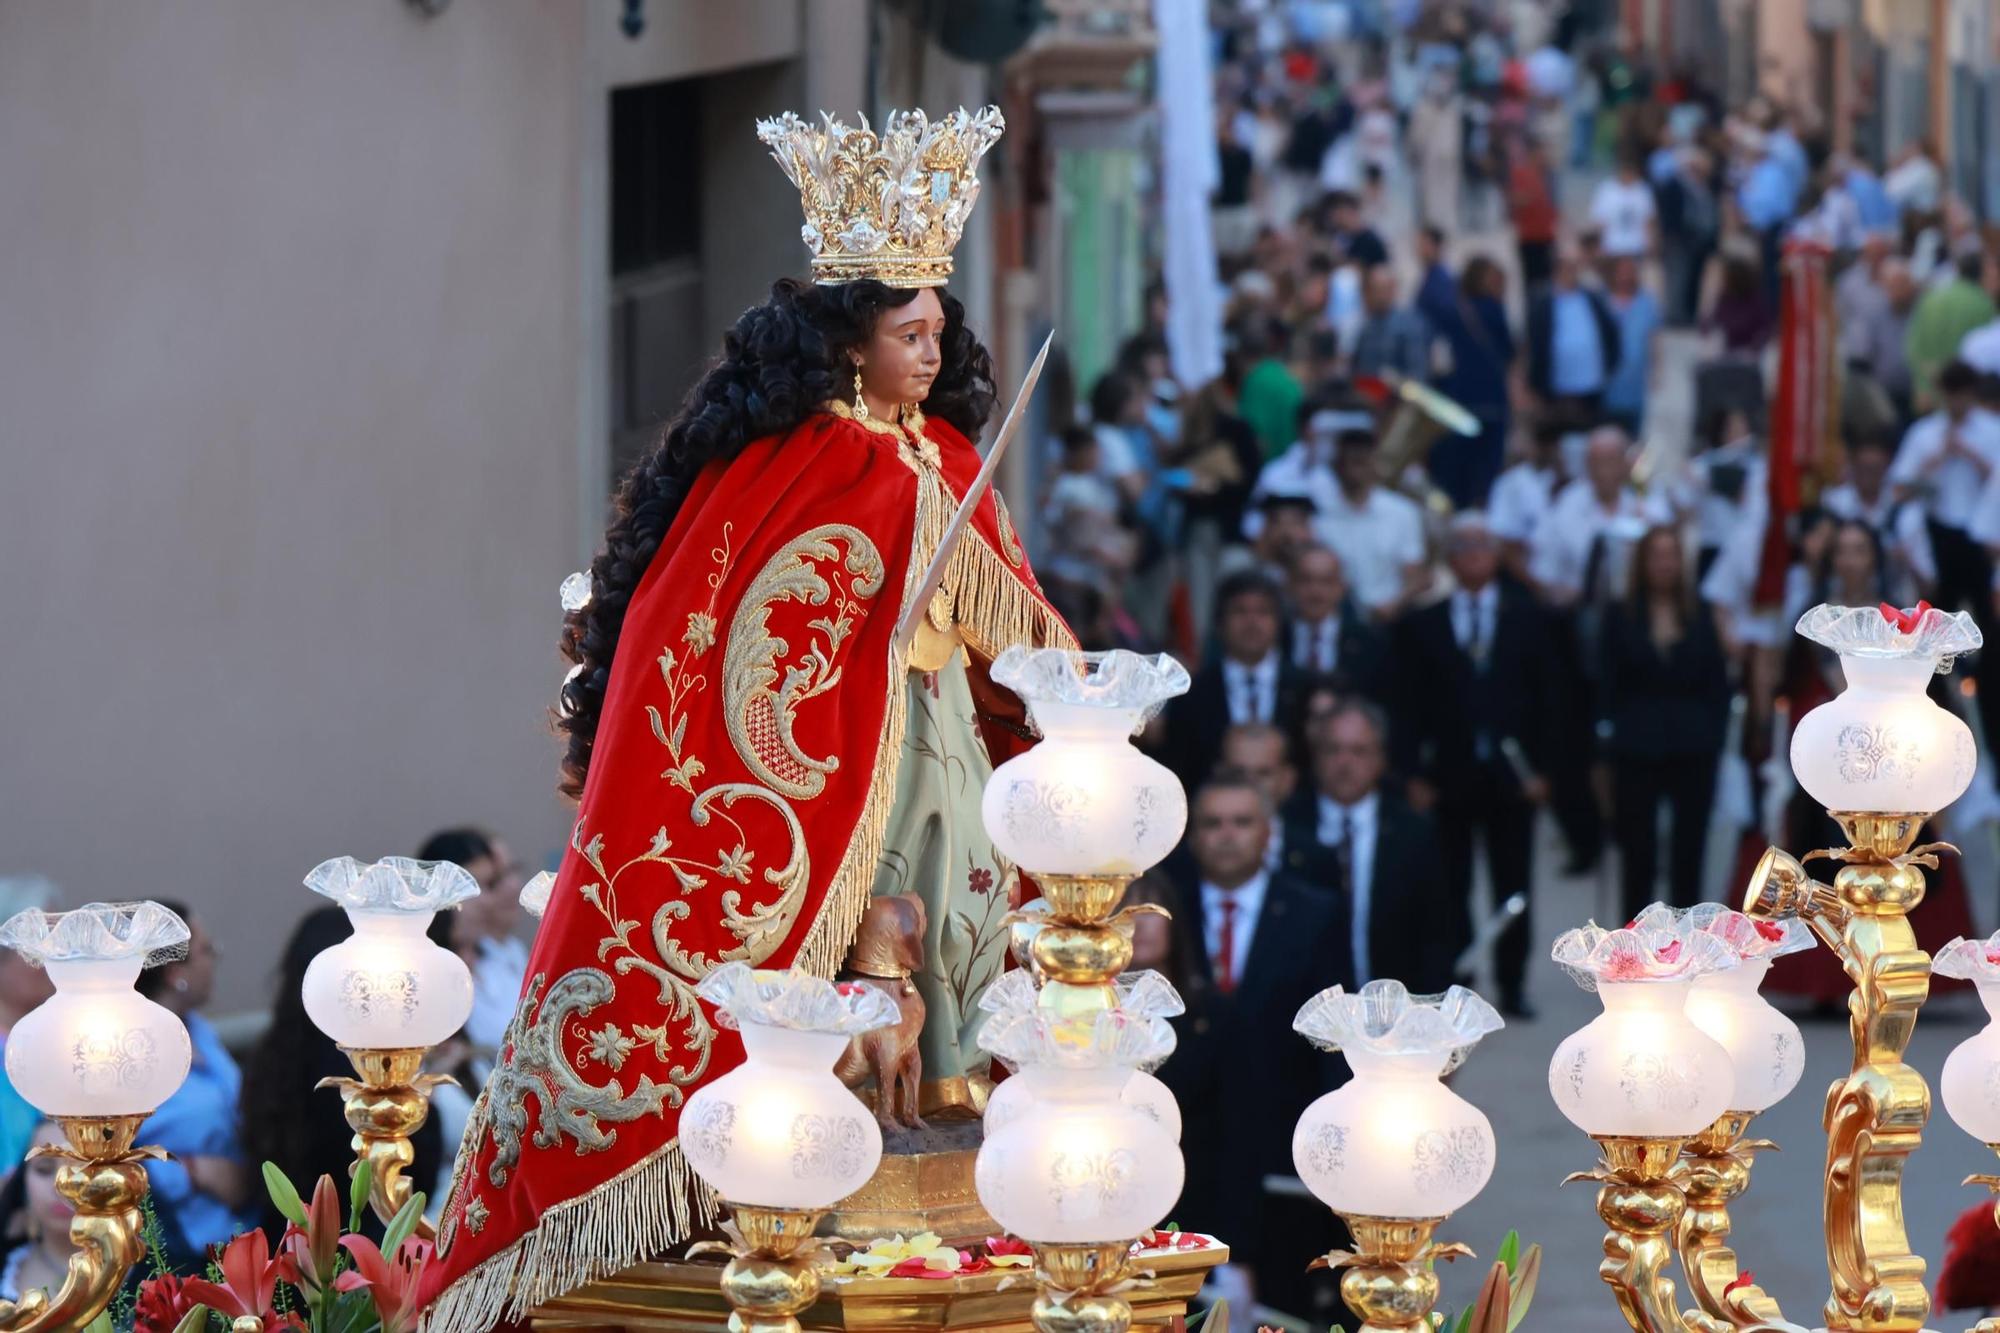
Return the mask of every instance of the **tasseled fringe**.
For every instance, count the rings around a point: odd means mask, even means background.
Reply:
[[[843,963],[870,901],[896,790],[896,778],[903,747],[908,705],[907,667],[897,654],[890,663],[884,728],[875,759],[868,796],[849,843],[808,935],[791,965],[811,974],[831,978]]]
[[[1018,644],[1075,650],[1078,646],[1067,625],[1027,586],[1025,568],[1015,569],[976,531],[967,531],[954,551],[945,581],[954,591],[954,609],[961,633],[980,654],[990,659],[1007,646]]]
[[[581,1196],[545,1208],[532,1232],[476,1267],[439,1295],[423,1315],[423,1333],[484,1333],[503,1321],[516,1321],[543,1302],[662,1254],[690,1234],[696,1222],[712,1226],[718,1214],[712,1192],[690,1171],[676,1140],[649,1158]]]

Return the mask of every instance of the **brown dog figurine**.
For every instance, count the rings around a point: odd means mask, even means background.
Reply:
[[[836,1066],[836,1075],[849,1087],[860,1087],[872,1077],[877,1087],[876,1116],[885,1127],[923,1128],[919,1105],[922,1065],[918,1041],[925,1022],[925,1004],[911,976],[923,967],[926,917],[923,901],[916,894],[878,895],[868,904],[840,977],[881,990],[895,1000],[902,1015],[896,1024],[855,1036]]]

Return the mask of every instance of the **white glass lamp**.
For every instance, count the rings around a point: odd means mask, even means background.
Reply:
[[[1700,1133],[1733,1105],[1736,1071],[1728,1049],[1697,1027],[1687,1013],[1688,999],[1698,978],[1738,964],[1735,955],[1720,940],[1682,921],[1667,930],[1650,926],[1606,931],[1594,925],[1567,932],[1556,943],[1553,957],[1583,988],[1597,992],[1604,1012],[1559,1045],[1549,1068],[1549,1087],[1561,1113],[1593,1138],[1684,1139]]]
[[[1133,1069],[1164,1060],[1173,1048],[1175,1036],[1163,1017],[1141,1017],[1114,1009],[1069,1018],[1044,1011],[993,1014],[981,1029],[979,1044],[1014,1069],[1042,1071],[1025,1108],[985,1138],[975,1163],[975,1183],[981,1202],[1007,1231],[1038,1246],[1124,1246],[1162,1220],[1180,1195],[1184,1169],[1180,1149],[1168,1127],[1123,1099]]]
[[[1132,738],[1169,699],[1186,691],[1190,680],[1185,668],[1166,655],[1148,657],[1125,651],[1083,653],[1014,645],[993,662],[991,676],[1025,700],[1030,723],[1044,739],[1030,750],[998,766],[986,785],[981,808],[985,827],[1002,854],[1033,874],[1088,876],[1137,875],[1161,860],[1179,841],[1188,817],[1185,793],[1170,771],[1132,746]]]
[[[982,1113],[986,1133],[994,1133],[1028,1110],[1049,1082],[1060,1076],[1043,1066],[1010,1068],[1010,1076],[996,1084]],[[1122,974],[1114,984],[1119,1009],[1134,1019],[1170,1018],[1184,1013],[1184,1004],[1169,982],[1154,971]],[[1120,1100],[1159,1123],[1178,1144],[1183,1119],[1171,1091],[1146,1068],[1133,1068],[1120,1091]],[[1018,968],[1004,974],[981,995],[980,1007],[988,1013],[1009,1015],[1018,1020],[1030,1017],[1040,1008],[1031,972]]]
[[[835,1063],[854,1035],[896,1022],[901,1017],[891,997],[871,987],[844,987],[800,972],[753,969],[739,961],[713,970],[697,991],[718,1009],[718,1022],[739,1029],[746,1053],[743,1064],[691,1094],[681,1114],[681,1143],[688,1165],[732,1205],[787,1210],[822,1210],[853,1193],[872,1177],[883,1150],[879,1125],[861,1101],[832,1072]]]
[[[185,949],[190,930],[178,916],[156,903],[91,904],[69,912],[24,911],[0,925],[0,943],[47,969],[56,993],[17,1022],[6,1042],[7,1077],[24,1099],[48,1116],[62,1118],[144,1117],[177,1091],[191,1067],[191,1043],[184,1024],[173,1013],[137,992],[134,984],[148,961],[162,962]]]
[[[354,930],[349,938],[322,951],[309,965],[301,988],[305,1009],[316,1027],[348,1051],[418,1050],[439,1044],[458,1032],[471,1012],[474,986],[465,961],[432,941],[426,933],[434,914],[476,896],[480,887],[470,874],[456,864],[391,857],[369,865],[345,856],[322,863],[305,878],[308,887],[342,905]]]
[[[1487,1117],[1440,1081],[1481,1038],[1503,1026],[1499,1015],[1473,991],[1454,986],[1443,995],[1412,997],[1398,980],[1377,979],[1351,994],[1338,985],[1314,997],[1300,1010],[1293,1027],[1323,1049],[1342,1052],[1354,1075],[1348,1083],[1314,1101],[1301,1116],[1292,1139],[1292,1156],[1301,1179],[1318,1199],[1342,1215],[1392,1219],[1440,1219],[1468,1203],[1487,1184],[1495,1164],[1495,1138]]]
[[[718,1025],[740,1030],[746,1056],[740,1065],[691,1094],[680,1115],[680,1146],[688,1166],[720,1195],[730,1209],[733,1246],[707,1242],[689,1253],[716,1247],[733,1255],[721,1278],[721,1290],[733,1309],[729,1328],[798,1333],[797,1314],[816,1300],[820,1283],[812,1259],[813,1233],[823,1210],[862,1187],[874,1173],[883,1149],[878,1121],[832,1071],[852,1036],[900,1021],[900,1012],[893,998],[869,986],[837,984],[796,971],[757,970],[740,961],[715,968],[696,989],[715,1008]]]
[[[1638,928],[1671,929],[1678,920],[1721,941],[1739,958],[1737,966],[1703,974],[1694,981],[1685,1006],[1690,1021],[1729,1052],[1734,1072],[1734,1096],[1728,1110],[1748,1115],[1765,1112],[1797,1087],[1804,1068],[1804,1045],[1797,1025],[1763,999],[1759,989],[1777,957],[1815,947],[1816,941],[1805,923],[1795,918],[1776,922],[1759,921],[1719,904],[1705,903],[1689,909],[1674,909],[1658,903],[1647,908],[1634,923]]]
[[[1840,695],[1806,714],[1794,729],[1789,757],[1801,786],[1824,807],[1836,813],[1932,814],[1952,804],[1969,786],[1976,763],[1975,743],[1965,723],[1930,700],[1925,692],[1933,674],[1950,669],[1954,655],[1980,648],[1983,637],[1967,612],[1949,613],[1926,607],[1892,616],[1881,608],[1819,605],[1803,614],[1796,632],[1838,653],[1847,686]]]
[[[1939,951],[1932,964],[1935,974],[1973,981],[1990,1019],[1985,1028],[1952,1050],[1944,1065],[1939,1086],[1946,1112],[1963,1131],[2000,1152],[2000,931],[1981,940],[1956,939]]]

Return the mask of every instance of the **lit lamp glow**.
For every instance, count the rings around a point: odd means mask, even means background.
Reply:
[[[1427,1329],[1439,1288],[1432,1261],[1469,1254],[1462,1245],[1433,1243],[1436,1226],[1478,1194],[1494,1171],[1496,1145],[1488,1117],[1441,1082],[1483,1037],[1502,1028],[1502,1018],[1478,994],[1456,985],[1442,995],[1411,996],[1400,982],[1379,978],[1351,994],[1338,985],[1308,1000],[1295,1019],[1294,1028],[1322,1049],[1343,1053],[1354,1078],[1309,1105],[1296,1126],[1291,1153],[1300,1177],[1315,1196],[1345,1219],[1354,1238],[1355,1253],[1328,1256],[1328,1264],[1348,1269],[1342,1278],[1342,1297],[1370,1329]]]
[[[1046,1084],[1061,1076],[1045,1067],[1029,1066],[1011,1070],[1011,1076],[995,1085],[982,1116],[987,1134],[997,1131],[1029,1109]],[[1156,972],[1125,973],[1114,982],[1118,995],[1117,1008],[1132,1018],[1142,1019],[1179,1017],[1185,1006],[1170,984]],[[1178,1144],[1183,1120],[1171,1091],[1146,1068],[1133,1068],[1120,1091],[1120,1100],[1159,1123]],[[1015,969],[1004,974],[983,992],[979,1006],[987,1012],[1024,1017],[1038,1008],[1038,994],[1030,972]]]
[[[426,933],[434,914],[478,895],[478,881],[456,864],[391,857],[369,865],[347,856],[323,862],[305,877],[307,886],[345,909],[354,934],[321,952],[308,964],[301,995],[309,1019],[346,1053],[359,1079],[327,1079],[320,1085],[340,1088],[357,1158],[371,1162],[371,1200],[386,1222],[408,1201],[413,1189],[403,1173],[415,1160],[411,1137],[427,1120],[431,1090],[449,1078],[419,1072],[427,1050],[459,1032],[471,1011],[474,993],[470,971],[462,959],[433,942]]]
[[[1159,861],[1178,843],[1187,820],[1186,795],[1171,772],[1132,746],[1132,738],[1169,699],[1187,691],[1187,670],[1167,655],[1147,657],[1124,651],[1089,653],[1014,645],[994,660],[990,675],[1022,698],[1041,743],[995,768],[982,794],[982,819],[995,847],[1034,879],[1048,905],[1047,917],[1029,945],[1044,1007],[1069,1012],[1101,1011],[1117,1003],[1109,981],[1131,964],[1131,914],[1157,907],[1116,910],[1131,879]]]
[[[1721,940],[1669,912],[1612,932],[1593,925],[1567,932],[1556,941],[1552,957],[1585,989],[1597,992],[1605,1012],[1559,1044],[1548,1073],[1551,1092],[1561,1112],[1598,1143],[1604,1157],[1599,1169],[1570,1178],[1599,1180],[1598,1212],[1609,1228],[1600,1275],[1613,1289],[1633,1328],[1674,1329],[1682,1326],[1672,1304],[1672,1282],[1665,1276],[1687,1199],[1669,1177],[1687,1139],[1699,1134],[1733,1105],[1735,1069],[1728,1050],[1689,1019],[1686,1005],[1700,977],[1738,965],[1737,955]]]
[[[893,998],[871,987],[838,985],[800,972],[759,970],[737,961],[713,970],[696,989],[716,1010],[719,1025],[740,1030],[746,1055],[743,1064],[691,1094],[681,1114],[681,1148],[688,1164],[729,1206],[736,1244],[722,1278],[733,1333],[798,1333],[797,1315],[816,1299],[820,1284],[812,1262],[812,1234],[825,1209],[859,1189],[874,1173],[883,1150],[878,1122],[832,1070],[852,1036],[897,1022],[901,1015]]]
[[[66,1135],[66,1147],[37,1149],[33,1154],[63,1157],[55,1187],[75,1210],[70,1233],[75,1248],[66,1279],[53,1298],[36,1290],[16,1303],[0,1301],[0,1325],[16,1332],[83,1328],[105,1310],[128,1272],[146,1252],[142,1204],[149,1189],[144,1160],[164,1156],[158,1149],[133,1147],[143,1120],[179,1088],[191,1067],[191,1043],[183,1023],[172,1013],[137,993],[134,984],[145,965],[167,961],[184,951],[190,932],[179,916],[153,902],[89,905],[70,912],[23,911],[0,926],[0,946],[10,947],[48,971],[56,993],[20,1020],[7,1037],[5,1063],[9,1080],[28,1102],[57,1121]]]
[[[1690,1021],[1730,1053],[1734,1092],[1729,1108],[1683,1147],[1680,1182],[1688,1203],[1677,1236],[1682,1266],[1699,1307],[1711,1317],[1731,1324],[1744,1319],[1771,1324],[1783,1318],[1777,1305],[1741,1271],[1735,1253],[1728,1246],[1730,1205],[1748,1189],[1755,1153],[1772,1145],[1745,1135],[1754,1117],[1779,1102],[1797,1086],[1804,1069],[1804,1044],[1796,1024],[1765,1001],[1758,990],[1777,957],[1815,947],[1810,929],[1800,920],[1759,921],[1716,903],[1705,903],[1685,910],[1654,903],[1633,923],[1641,929],[1674,930],[1680,923],[1720,940],[1739,960],[1736,966],[1704,974],[1695,980],[1685,1006]]]
[[[1940,1093],[1947,1113],[1962,1130],[2000,1154],[2000,931],[1982,940],[1956,939],[1939,951],[1934,960],[1934,971],[1939,975],[1973,981],[1990,1020],[1979,1032],[1956,1047],[1947,1058],[1940,1081]],[[2000,1193],[2000,1177],[1975,1177]]]
[[[1799,784],[1833,814],[1932,814],[1950,805],[1968,788],[1976,765],[1975,741],[1964,722],[1932,701],[1925,692],[1935,672],[1949,669],[1954,654],[1978,649],[1981,637],[1968,614],[1926,610],[1906,631],[1876,608],[1820,605],[1803,614],[1796,632],[1838,654],[1846,684],[1841,694],[1804,715],[1793,732],[1789,757]]]
[[[975,1162],[975,1184],[981,1203],[1005,1229],[1033,1246],[1039,1290],[1030,1315],[1040,1333],[1122,1333],[1131,1325],[1131,1307],[1120,1295],[1133,1242],[1162,1220],[1180,1194],[1185,1171],[1179,1147],[1168,1127],[1124,1099],[1124,1090],[1134,1069],[1164,1060],[1174,1047],[1174,1034],[1164,1017],[1132,1014],[1116,1009],[1072,1015],[1016,1006],[991,1014],[980,1030],[979,1044],[1013,1069],[1042,1071],[1024,1108],[998,1129],[990,1128]]]

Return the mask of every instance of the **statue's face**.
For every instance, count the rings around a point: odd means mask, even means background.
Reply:
[[[941,351],[946,322],[943,308],[935,289],[925,288],[903,306],[888,309],[879,316],[872,337],[854,352],[866,394],[880,402],[898,405],[920,403],[926,399],[941,367]]]

